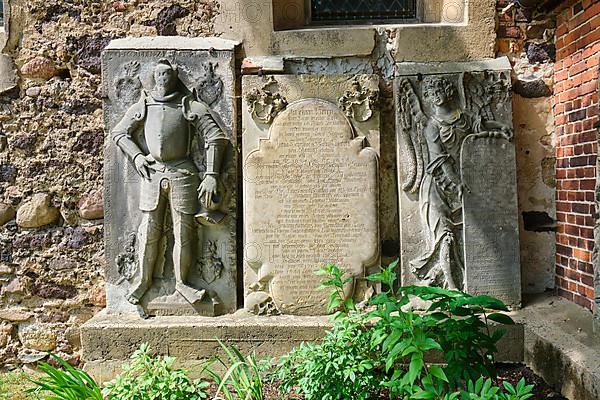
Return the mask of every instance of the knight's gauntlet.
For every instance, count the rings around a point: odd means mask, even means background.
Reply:
[[[226,147],[228,141],[223,131],[215,121],[211,115],[208,112],[198,118],[196,125],[198,132],[204,136],[206,155],[206,175],[210,175],[217,176],[221,172],[221,168],[223,157]]]
[[[220,139],[213,142],[206,144],[206,175],[210,175],[217,176],[221,171],[222,162],[224,153],[226,148],[227,141],[224,139]]]

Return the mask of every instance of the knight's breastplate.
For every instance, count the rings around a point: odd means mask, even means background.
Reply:
[[[147,102],[147,112],[144,130],[145,137],[149,153],[158,161],[175,161],[187,158],[190,139],[190,131],[189,122],[184,118],[180,103],[175,103]]]

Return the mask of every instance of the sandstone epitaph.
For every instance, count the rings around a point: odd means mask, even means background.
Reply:
[[[107,312],[115,313],[136,311],[153,315],[213,315],[234,312],[236,308],[236,199],[237,178],[234,103],[234,50],[237,43],[216,38],[198,39],[174,37],[120,39],[111,42],[102,55],[104,108],[107,136],[105,151],[105,227],[107,270]]]
[[[499,298],[509,304],[516,305],[520,297],[521,289],[519,259],[517,212],[517,186],[515,169],[507,169],[506,165],[514,165],[515,159],[514,144],[503,138],[478,138],[471,136],[465,139],[462,146],[461,161],[462,179],[468,190],[463,193],[464,244],[465,254],[465,291],[471,294],[487,294]]]
[[[401,270],[402,284],[431,285],[463,290],[473,294],[491,294],[513,306],[519,306],[521,299],[515,152],[512,140],[512,119],[510,75],[510,65],[506,59],[466,63],[398,64],[395,91],[397,114],[399,190],[401,241]]]
[[[313,273],[328,262],[339,264],[355,281],[346,288],[347,295],[360,296],[365,290],[365,282],[361,280],[368,268],[378,264],[379,255],[378,204],[378,157],[379,139],[378,114],[376,110],[377,80],[370,76],[278,77],[247,77],[244,81],[244,152],[243,157],[245,246],[244,251],[245,308],[258,314],[276,314],[317,315],[326,313],[327,292],[317,290],[321,278]]]

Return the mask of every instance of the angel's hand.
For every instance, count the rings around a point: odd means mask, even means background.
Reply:
[[[489,138],[493,136],[494,134],[494,132],[488,131],[485,131],[475,134],[476,139],[477,138]]]
[[[464,193],[471,193],[471,191],[469,187],[465,184],[464,183],[460,183],[458,186],[458,197],[462,199]]]
[[[470,193],[470,189],[463,183],[457,183],[459,184],[454,184],[452,185],[452,189],[454,190],[457,195],[459,199],[462,199],[463,195],[465,192]]]
[[[501,133],[504,138],[509,141],[512,141],[514,137],[514,133],[512,129],[507,126],[503,126],[501,130]]]

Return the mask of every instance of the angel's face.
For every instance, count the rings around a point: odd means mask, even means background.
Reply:
[[[437,106],[441,106],[445,104],[451,100],[451,97],[447,95],[446,91],[442,88],[437,88],[433,89],[430,94],[430,100],[433,104]]]
[[[433,78],[432,80],[426,81],[426,88],[424,93],[430,103],[435,106],[439,107],[451,102],[453,99],[454,93],[454,89],[451,83],[443,78]]]

